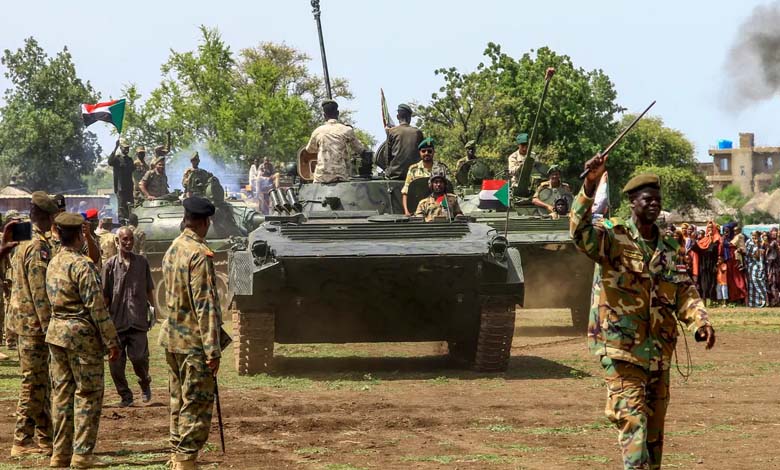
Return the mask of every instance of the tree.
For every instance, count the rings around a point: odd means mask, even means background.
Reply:
[[[66,47],[54,57],[49,57],[34,38],[25,39],[24,47],[13,52],[6,49],[0,62],[7,68],[5,75],[13,85],[4,93],[5,104],[0,110],[0,160],[4,166],[15,168],[22,183],[31,189],[43,189],[51,192],[82,190],[74,181],[80,181],[80,176],[93,172],[101,150],[93,133],[85,131],[80,112],[80,104],[98,101],[99,97],[90,84],[78,78],[70,53]]]
[[[738,185],[730,184],[725,187],[717,193],[716,192],[715,197],[727,205],[736,209],[740,209],[750,200],[742,192]]]

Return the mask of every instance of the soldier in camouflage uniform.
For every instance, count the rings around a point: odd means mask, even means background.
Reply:
[[[516,138],[515,141],[518,146],[518,150],[509,155],[508,160],[508,167],[513,187],[518,183],[517,177],[528,152],[529,137],[527,133],[519,133]]]
[[[11,455],[16,456],[32,453],[51,453],[50,384],[49,380],[48,351],[45,341],[45,334],[50,321],[51,309],[46,290],[46,274],[51,252],[45,233],[50,229],[53,216],[57,211],[57,206],[45,192],[37,191],[32,194],[30,214],[32,225],[32,239],[19,244],[14,251],[12,262],[14,267],[12,280],[10,329],[18,335],[17,343],[22,380],[16,414],[17,418]]]
[[[450,193],[446,193],[447,185],[447,179],[444,174],[436,173],[429,178],[429,187],[432,193],[428,198],[424,199],[419,202],[414,215],[419,217],[423,217],[426,222],[434,221],[437,218],[444,218],[450,220],[463,213],[458,203],[457,196]]]
[[[418,146],[418,150],[420,154],[421,160],[409,167],[404,185],[401,190],[403,207],[406,215],[411,215],[411,211],[407,208],[407,195],[411,182],[419,178],[430,178],[432,174],[440,174],[448,178],[449,174],[448,168],[442,163],[434,161],[435,151],[435,142],[433,138],[429,137],[422,140]]]
[[[145,174],[139,183],[139,188],[144,197],[149,200],[152,200],[169,194],[169,190],[167,176],[165,173],[165,161],[163,157],[157,157],[152,164],[152,169]]]
[[[306,147],[306,151],[313,154],[317,153],[317,162],[313,177],[313,182],[324,183],[329,183],[347,180],[350,175],[351,157],[356,154],[360,154],[365,151],[365,147],[357,138],[352,127],[344,124],[338,120],[339,112],[337,103],[332,100],[327,100],[322,103],[323,112],[326,122],[314,130]]]
[[[213,178],[213,174],[199,167],[200,160],[198,152],[195,152],[190,159],[191,164],[192,166],[185,171],[182,178],[182,186],[185,196],[188,197],[195,195],[200,196],[204,196],[210,179]]]
[[[145,255],[145,248],[146,234],[138,225],[139,223],[137,214],[131,214],[128,222],[128,226],[133,233],[134,238],[133,253],[137,255]]]
[[[105,306],[97,267],[79,251],[83,243],[82,216],[66,212],[54,218],[62,243],[61,252],[52,259],[47,270],[46,285],[52,313],[46,338],[50,350],[52,390],[52,412],[54,428],[53,452],[50,463],[51,467],[89,468],[100,465],[93,453],[95,447],[102,407],[104,388],[104,374],[103,355],[108,351],[109,361],[115,361],[119,354],[117,333]]]
[[[16,244],[9,251],[9,253],[0,260],[0,280],[2,280],[2,293],[3,303],[3,321],[0,327],[3,331],[3,337],[5,346],[10,350],[17,351],[17,345],[16,334],[10,329],[9,324],[11,317],[11,306],[10,299],[12,287],[13,270],[11,261]],[[5,215],[5,221],[10,223],[10,221],[17,220],[19,215],[17,211],[13,210],[8,210]],[[9,237],[12,232],[8,232]]]
[[[134,168],[133,171],[133,189],[134,199],[136,203],[144,198],[140,190],[139,185],[141,180],[150,169],[149,164],[145,161],[146,153],[144,147],[139,147],[136,151],[136,157],[133,163]],[[155,148],[155,153],[157,154],[159,148]]]
[[[198,453],[208,439],[213,407],[216,374],[219,367],[221,354],[220,339],[222,316],[216,285],[216,277],[213,262],[213,253],[207,246],[204,239],[215,211],[214,205],[207,199],[195,196],[184,200],[184,231],[174,241],[164,256],[162,266],[166,292],[166,304],[168,317],[163,323],[160,335],[160,343],[165,350],[169,373],[170,407],[170,438],[173,468],[181,470],[195,469]]]
[[[597,263],[601,276],[597,309],[592,311],[588,329],[589,349],[599,357],[604,370],[607,389],[606,415],[617,426],[625,469],[661,469],[664,421],[669,399],[669,373],[677,336],[677,321],[696,329],[696,340],[705,341],[708,350],[715,344],[715,335],[702,301],[686,272],[679,270],[677,260],[678,247],[674,239],[663,235],[655,222],[661,210],[660,182],[656,175],[640,175],[629,181],[623,191],[629,198],[632,214],[629,219],[606,219],[593,223],[591,213],[595,192],[599,181],[606,168],[606,158],[598,155],[585,164],[590,170],[583,186],[576,198],[570,216],[571,234],[577,247]]]
[[[538,187],[532,199],[532,203],[536,206],[545,209],[549,215],[556,212],[554,203],[560,199],[564,199],[568,201],[572,199],[572,193],[569,185],[561,180],[561,173],[558,165],[553,165],[548,169],[547,174],[548,180],[541,183]],[[543,190],[548,190],[551,194],[546,198],[553,203],[548,203],[542,200],[540,196]]]
[[[101,265],[104,265],[107,260],[118,253],[116,235],[110,231],[113,229],[113,220],[109,217],[105,217],[101,219],[98,229],[95,232],[100,249]]]

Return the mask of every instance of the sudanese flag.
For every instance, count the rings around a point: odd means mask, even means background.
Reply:
[[[103,121],[114,125],[119,133],[122,131],[126,100],[124,99],[110,101],[94,104],[81,104],[82,117],[86,127],[98,121]]]
[[[509,182],[505,180],[483,180],[481,190],[479,194],[479,201],[478,208],[486,210],[497,210],[505,207],[509,207]]]

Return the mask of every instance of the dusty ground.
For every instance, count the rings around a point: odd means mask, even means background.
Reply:
[[[237,377],[230,357],[220,376],[228,455],[221,455],[216,426],[203,458],[210,468],[278,468],[332,470],[407,468],[444,469],[620,469],[615,432],[602,416],[605,395],[595,360],[587,354],[583,337],[570,330],[567,312],[533,311],[521,312],[510,371],[501,375],[484,375],[449,368],[440,344],[404,345],[280,346],[279,372],[271,376]],[[755,469],[780,468],[780,405],[778,401],[780,353],[778,346],[779,310],[748,311],[732,309],[715,312],[719,343],[711,353],[692,343],[693,374],[686,383],[674,372],[671,405],[667,419],[665,468],[700,469]],[[118,397],[109,382],[97,451],[116,468],[149,469],[165,467],[167,426],[166,385],[161,350],[153,348],[154,404],[126,409],[117,408]],[[0,363],[0,469],[45,467],[47,460],[30,458],[20,461],[9,460],[18,377],[16,361]]]

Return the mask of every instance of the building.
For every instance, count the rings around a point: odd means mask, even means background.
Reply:
[[[754,133],[739,133],[739,146],[735,148],[713,148],[708,151],[709,155],[713,157],[713,162],[700,165],[700,169],[716,193],[728,185],[733,184],[739,187],[744,195],[751,197],[756,193],[765,191],[780,169],[780,147],[754,147]],[[722,147],[730,147],[728,144]]]

